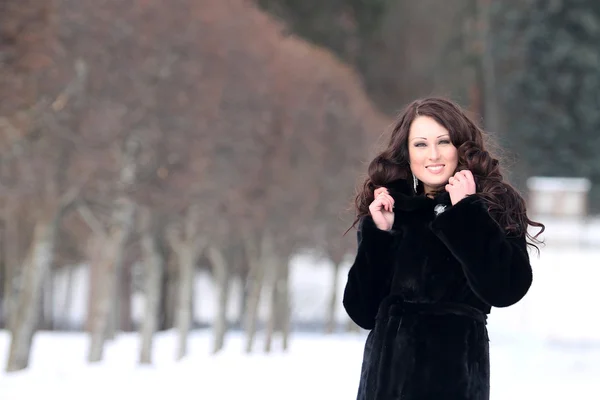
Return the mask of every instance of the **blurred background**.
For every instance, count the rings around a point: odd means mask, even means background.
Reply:
[[[0,399],[98,399],[161,398],[201,399],[355,399],[366,332],[349,321],[340,300],[356,247],[354,230],[344,235],[353,222],[352,200],[372,157],[386,142],[393,117],[412,99],[432,95],[448,96],[466,107],[500,145],[505,175],[527,198],[530,216],[547,224],[540,253],[531,252],[535,281],[527,297],[512,308],[493,310],[489,323],[492,364],[492,399],[600,399],[600,327],[597,284],[600,278],[600,3],[595,0],[128,0],[0,0],[0,374]]]

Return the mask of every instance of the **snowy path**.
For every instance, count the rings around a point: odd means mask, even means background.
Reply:
[[[123,335],[107,347],[105,363],[91,367],[85,363],[87,339],[83,334],[59,334],[41,333],[34,343],[32,367],[26,371],[14,374],[0,373],[0,400],[36,400],[43,398],[77,400],[166,399],[164,398],[215,400],[225,399],[306,400],[354,399],[364,339],[364,335],[338,335],[326,337],[320,335],[298,334],[294,336],[290,354],[275,353],[269,356],[258,354],[242,356],[242,340],[238,334],[230,335],[225,352],[215,357],[208,356],[210,337],[208,332],[202,331],[191,335],[191,356],[179,363],[172,361],[176,346],[173,333],[159,334],[155,348],[155,366],[141,367],[137,365],[138,341],[136,335]],[[492,400],[553,399],[600,400],[600,347],[563,349],[540,345],[533,341],[519,343],[506,341],[501,344],[492,344]],[[4,364],[7,355],[8,339],[6,332],[0,332],[0,356]],[[257,348],[263,343],[258,339]]]

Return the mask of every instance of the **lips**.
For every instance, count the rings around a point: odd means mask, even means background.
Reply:
[[[430,165],[425,168],[429,170],[428,171],[434,174],[438,174],[442,172],[445,166],[444,164],[433,164],[435,165]]]

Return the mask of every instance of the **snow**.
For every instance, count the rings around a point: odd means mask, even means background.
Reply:
[[[262,354],[262,337],[258,335],[253,355],[243,353],[244,341],[240,332],[230,332],[223,352],[215,356],[210,355],[211,335],[210,330],[195,330],[190,337],[189,356],[180,362],[175,362],[176,340],[174,331],[156,335],[152,366],[140,366],[138,362],[140,341],[136,334],[122,334],[106,345],[104,362],[93,365],[86,364],[88,338],[84,333],[39,332],[34,339],[30,369],[9,375],[3,370],[8,354],[9,334],[0,330],[0,400],[26,400],[43,398],[69,400],[165,399],[168,395],[179,400],[190,399],[216,400],[225,399],[355,399],[365,335],[337,333],[328,337],[319,333],[293,332],[289,353],[280,352],[278,340],[271,355]],[[492,400],[555,399],[600,400],[600,326],[597,284],[600,280],[600,248],[590,245],[577,247],[549,246],[543,249],[540,257],[531,253],[535,281],[527,296],[515,306],[493,310],[489,321],[492,376]],[[304,255],[294,259],[291,266],[291,284],[294,322],[323,322],[332,277],[330,264]],[[213,314],[215,293],[208,277],[198,273],[196,317],[207,322]],[[75,272],[73,304],[66,315],[72,322],[80,322],[86,310],[85,299],[87,276],[83,268]],[[345,263],[339,276],[341,294],[349,265]],[[139,315],[143,303],[139,297],[134,303],[134,316]],[[340,306],[337,311],[338,321],[342,324],[347,318]],[[237,302],[234,291],[230,316],[235,316]],[[57,286],[57,293],[64,294],[64,286]],[[64,296],[55,300],[64,306]],[[58,278],[56,285],[65,285]]]
[[[247,356],[242,352],[243,340],[239,333],[229,335],[225,351],[215,356],[209,355],[210,333],[206,329],[191,334],[190,356],[180,362],[174,361],[176,347],[174,331],[157,335],[153,366],[139,366],[137,362],[139,341],[136,334],[123,334],[107,346],[104,362],[96,365],[86,365],[87,338],[83,334],[42,332],[35,338],[31,368],[25,371],[8,374],[0,371],[0,400],[36,400],[42,398],[69,400],[165,399],[165,398],[214,400],[243,398],[272,400],[279,399],[354,399],[356,390],[365,334],[339,334],[328,336],[317,334],[295,334],[288,353],[281,352],[278,346],[270,356],[257,350],[263,342],[258,340],[256,353]],[[491,354],[492,364],[492,400],[561,399],[596,400],[600,398],[600,347],[572,348],[514,337],[510,340],[495,341],[492,334]],[[5,359],[8,342],[7,332],[0,332],[0,355]]]

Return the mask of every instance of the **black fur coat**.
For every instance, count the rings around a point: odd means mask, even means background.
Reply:
[[[386,186],[395,201],[395,218],[391,233],[379,230],[369,216],[359,222],[357,255],[349,273],[344,293],[343,304],[348,314],[359,326],[370,331],[366,341],[357,400],[489,400],[489,347],[486,320],[491,307],[507,307],[517,302],[527,293],[532,281],[532,273],[524,237],[508,237],[488,212],[481,199],[471,195],[452,206],[447,192],[434,199],[413,195],[412,189],[405,180],[398,180]],[[445,211],[436,215],[434,208],[440,204],[446,205]]]

